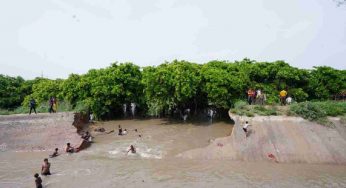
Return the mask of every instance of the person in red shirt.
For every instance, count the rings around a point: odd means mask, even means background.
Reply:
[[[255,101],[254,102],[255,96],[255,92],[251,87],[247,92],[248,97],[248,101],[249,105],[253,104]]]

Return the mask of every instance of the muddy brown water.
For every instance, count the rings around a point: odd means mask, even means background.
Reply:
[[[203,160],[183,159],[174,157],[182,152],[196,148],[208,146],[210,140],[229,135],[232,129],[232,125],[222,122],[213,123],[212,125],[186,124],[171,122],[160,119],[153,120],[127,120],[103,122],[94,125],[104,127],[107,131],[116,130],[112,134],[95,133],[94,143],[91,148],[76,154],[63,154],[56,158],[50,159],[52,176],[42,178],[45,187],[137,187],[242,187],[346,187],[346,166],[334,165],[290,164],[279,164],[267,162],[248,162],[224,160]],[[34,187],[33,173],[39,172],[42,161],[49,153],[45,151],[39,152],[25,152],[3,151],[0,155],[0,187],[8,188],[15,187]],[[127,129],[130,133],[124,137],[116,135],[119,123],[123,129]],[[126,154],[128,147],[132,143],[137,149],[137,154]],[[138,128],[138,133],[133,130]],[[140,133],[142,137],[138,137]]]

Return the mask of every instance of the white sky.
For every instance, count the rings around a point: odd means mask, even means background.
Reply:
[[[267,61],[284,60],[294,66],[302,68],[310,68],[314,66],[325,65],[340,69],[346,69],[346,6],[337,7],[333,0],[144,0],[120,0],[116,1],[108,0],[21,0],[2,0],[0,5],[0,74],[15,76],[19,75],[28,79],[43,75],[50,78],[65,78],[71,73],[84,73],[93,68],[100,68],[108,66],[115,61],[123,62],[130,61],[140,66],[157,65],[175,59],[186,60],[199,63],[205,63],[213,59],[226,60],[240,60],[246,57],[259,61]]]

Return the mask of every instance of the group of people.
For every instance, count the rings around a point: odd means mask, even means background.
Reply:
[[[284,89],[282,90],[281,90],[279,94],[280,100],[280,105],[284,106],[284,105],[288,104],[289,105],[291,104],[293,99],[292,98],[292,97],[288,95],[287,91]]]
[[[51,113],[56,113],[57,111],[57,99],[54,97],[50,97],[49,102],[49,108],[48,112]],[[36,103],[35,99],[31,98],[29,101],[29,108],[30,106],[29,116],[32,112],[36,112],[34,113],[37,114],[36,109]]]
[[[256,90],[251,88],[250,89],[249,88],[247,92],[248,100],[248,104],[250,105],[257,104],[264,105],[264,104],[266,100],[266,96],[264,92],[259,89]]]
[[[247,92],[248,99],[247,100],[249,105],[259,104],[263,106],[266,100],[266,94],[260,89],[254,90],[256,89],[249,88]],[[284,89],[279,92],[280,102],[281,105],[291,104],[292,102],[292,97],[288,95],[287,91]]]
[[[125,129],[123,130],[120,124],[118,127],[118,135],[123,136],[123,135],[127,135],[128,133],[127,129]],[[135,152],[136,154],[136,147],[135,149],[134,145],[130,145],[129,149],[127,151],[128,154],[130,152],[134,154]],[[139,131],[136,129],[133,130],[137,133]],[[138,136],[141,137],[143,137],[139,134]]]
[[[48,160],[48,158],[45,158],[42,165],[41,170],[41,175],[48,176],[46,175],[51,175],[50,171],[50,167],[51,165]],[[67,143],[65,148],[65,152],[68,153],[72,153],[77,152],[81,149],[77,148],[79,147],[75,148],[69,143]],[[42,188],[42,180],[38,173],[35,173],[34,177],[35,179],[35,183],[37,188]],[[80,137],[85,141],[91,142],[91,138],[92,138],[91,134],[87,131]],[[57,148],[55,148],[54,152],[48,157],[53,158],[59,156],[59,149]]]

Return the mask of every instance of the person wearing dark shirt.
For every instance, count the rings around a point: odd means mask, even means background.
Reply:
[[[38,173],[37,173],[34,175],[35,179],[36,188],[42,188],[42,179],[40,178]]]
[[[31,113],[33,109],[35,113],[36,114],[37,114],[36,111],[35,106],[36,108],[36,101],[32,98],[31,98],[29,103],[30,109],[29,116]]]

